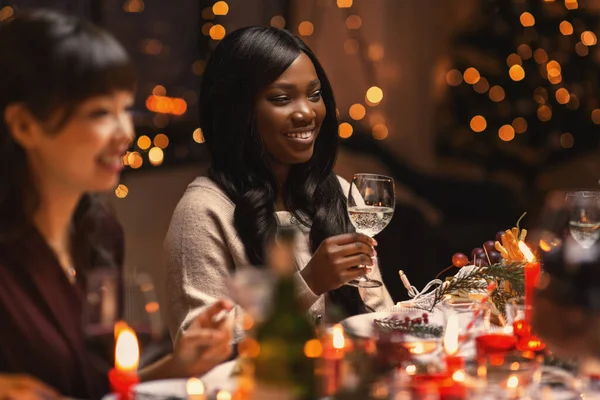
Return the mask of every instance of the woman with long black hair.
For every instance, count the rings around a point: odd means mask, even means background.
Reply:
[[[358,289],[344,284],[367,273],[380,280],[380,273],[373,259],[376,255],[374,239],[355,233],[347,215],[345,195],[350,185],[333,172],[338,144],[338,125],[332,88],[320,63],[305,43],[287,31],[273,28],[249,27],[232,32],[217,46],[205,70],[200,94],[201,126],[211,157],[209,176],[198,178],[190,184],[174,213],[165,243],[168,260],[168,290],[171,315],[170,326],[173,337],[184,331],[196,314],[216,298],[227,296],[227,280],[232,273],[248,266],[263,266],[265,262],[264,250],[280,225],[296,225],[304,234],[295,253],[297,293],[300,302],[314,318],[328,318],[333,305],[348,316],[393,305],[386,288]],[[360,264],[369,266],[361,269],[353,268]]]
[[[130,145],[134,136],[131,114],[136,79],[132,63],[124,49],[110,34],[85,21],[48,10],[38,10],[18,15],[0,25],[0,195],[0,399],[58,399],[64,396],[97,400],[109,391],[107,373],[112,364],[109,355],[115,348],[92,349],[87,344],[83,329],[82,313],[85,300],[86,277],[92,269],[108,267],[120,272],[123,265],[123,231],[115,218],[97,199],[93,193],[109,190],[118,184],[123,154]],[[212,321],[213,316],[232,307],[228,301],[217,301],[193,321],[191,328],[174,345],[174,352],[139,372],[141,380],[200,375],[229,356],[231,334],[226,325]]]

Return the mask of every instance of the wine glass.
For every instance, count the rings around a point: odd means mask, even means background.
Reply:
[[[587,249],[592,247],[600,237],[600,192],[594,191],[577,191],[567,193],[566,198],[566,205],[569,215],[569,230],[573,238],[582,248]]]
[[[394,213],[395,207],[395,191],[394,180],[390,177],[382,175],[361,173],[354,175],[349,191],[347,200],[348,212],[350,220],[357,232],[373,237],[382,231],[390,222]],[[382,286],[382,282],[364,276],[348,282],[347,285],[364,288],[374,288]],[[363,264],[358,267],[364,267]]]

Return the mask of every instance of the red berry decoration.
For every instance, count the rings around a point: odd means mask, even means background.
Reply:
[[[460,268],[465,266],[469,263],[469,259],[468,258],[465,254],[461,253],[455,253],[452,257],[452,263],[455,267]]]
[[[483,248],[474,248],[471,253],[471,259],[478,257],[485,256],[485,252]]]

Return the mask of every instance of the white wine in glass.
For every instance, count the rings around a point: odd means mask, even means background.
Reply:
[[[350,220],[357,232],[372,237],[381,232],[389,223],[393,216],[395,208],[395,188],[393,178],[382,175],[361,173],[354,175],[348,194],[348,213]],[[382,282],[364,276],[346,283],[351,286],[366,288],[373,288],[382,286]]]
[[[566,197],[566,207],[569,213],[569,230],[573,238],[582,248],[587,249],[591,248],[600,238],[600,192],[592,191],[577,191],[575,192],[569,192]]]

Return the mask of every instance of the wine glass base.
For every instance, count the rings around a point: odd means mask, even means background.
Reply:
[[[362,279],[356,279],[350,281],[346,283],[346,285],[361,288],[377,288],[383,286],[383,283],[377,280],[367,279],[368,280]]]

